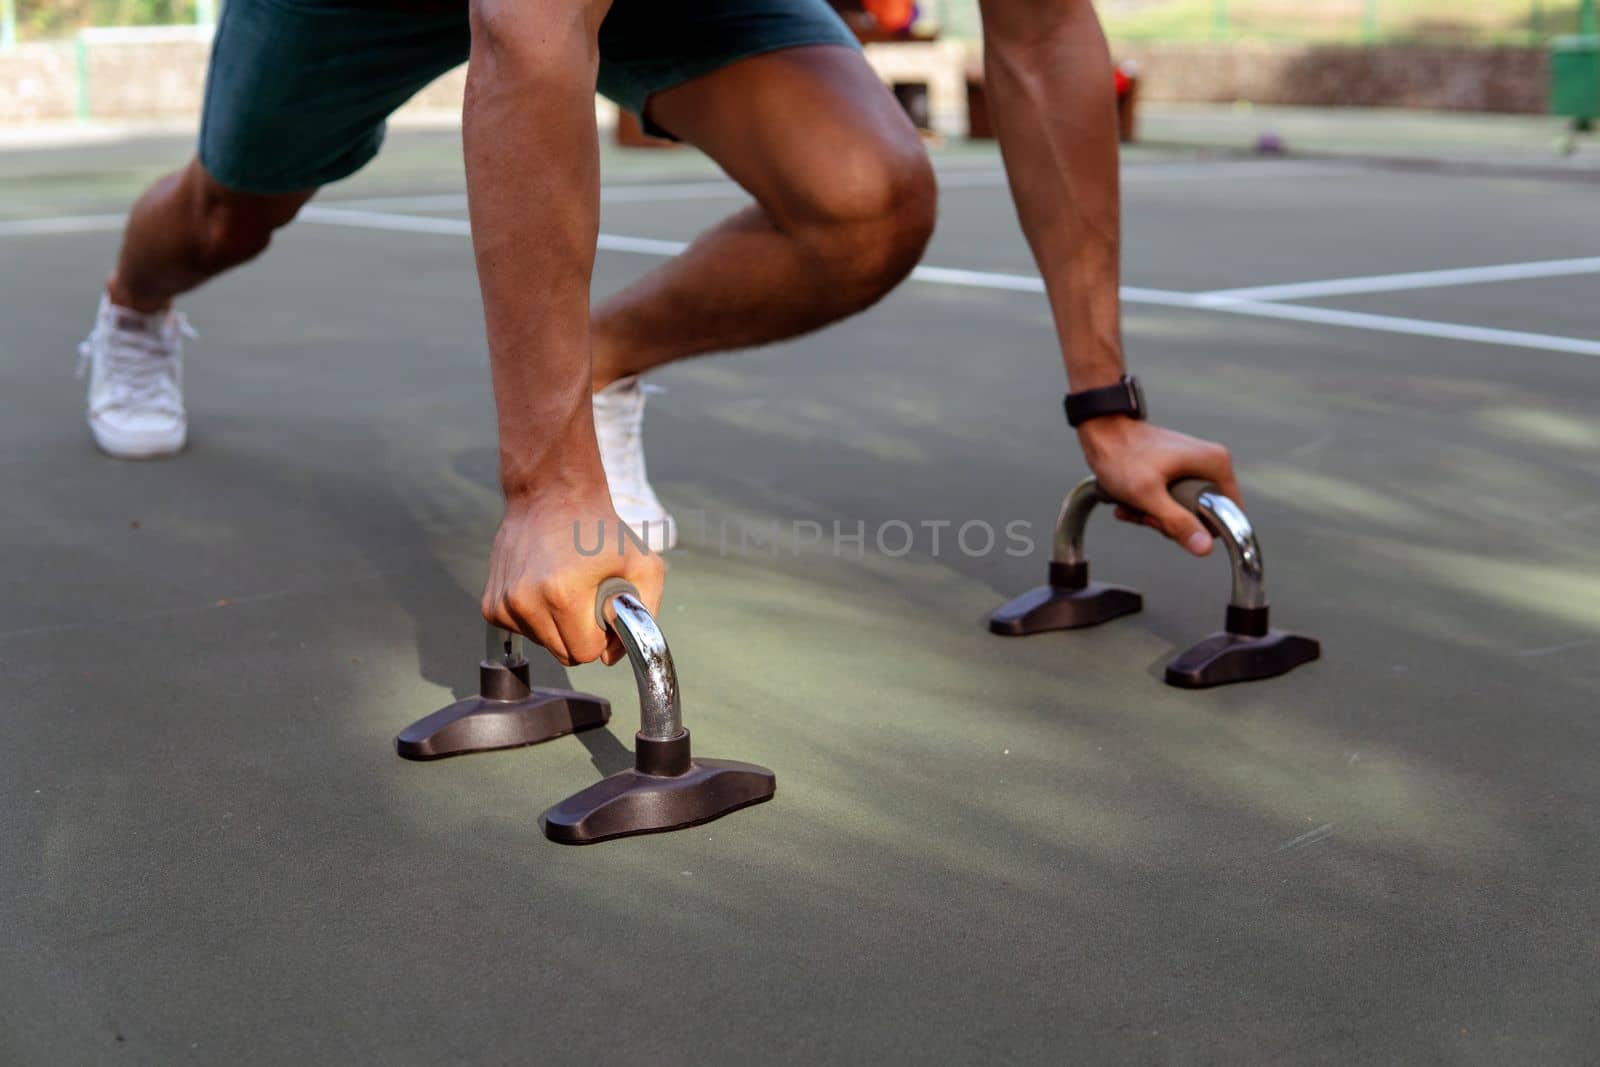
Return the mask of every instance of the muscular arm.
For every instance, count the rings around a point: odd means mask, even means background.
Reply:
[[[1078,391],[1115,383],[1124,373],[1120,331],[1120,219],[1117,124],[1112,61],[1091,0],[982,0],[986,79],[992,115],[1021,224],[1046,285],[1071,390]],[[1211,541],[1198,520],[1169,497],[1165,485],[1188,474],[1211,478],[1237,500],[1239,493],[1225,448],[1123,417],[1106,417],[1083,424],[1078,433],[1087,460],[1104,487],[1133,510],[1122,514],[1154,526],[1198,555],[1210,550]]]
[[[653,611],[660,599],[660,560],[633,550],[618,556],[618,530],[597,448],[590,401],[589,291],[598,225],[598,151],[593,99],[598,59],[596,33],[610,0],[472,0],[472,43],[463,124],[473,242],[482,292],[500,439],[500,465],[507,512],[496,537],[483,604],[486,619],[527,634],[566,663],[620,656],[620,646],[608,645],[593,618],[593,595],[602,579],[617,573],[637,584]],[[605,552],[585,557],[575,547],[573,523],[583,523],[585,546],[594,543],[594,523],[605,523]]]

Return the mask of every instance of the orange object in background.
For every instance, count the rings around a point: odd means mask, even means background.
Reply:
[[[1139,82],[1137,65],[1131,62],[1118,63],[1114,69],[1114,81],[1119,127],[1119,140],[1123,143],[1134,143],[1137,138],[1137,107]]]
[[[862,0],[862,6],[875,20],[879,29],[892,33],[903,31],[910,27],[916,16],[916,5],[914,0]]]

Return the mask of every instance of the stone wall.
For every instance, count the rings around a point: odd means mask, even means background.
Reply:
[[[1534,113],[1546,111],[1547,61],[1544,49],[1525,47],[1472,48],[1445,46],[1328,46],[1242,43],[1229,45],[1189,44],[1118,45],[1115,50],[1119,60],[1132,60],[1139,65],[1141,97],[1148,101],[1185,102],[1228,102],[1245,99],[1258,104],[1301,106],[1371,106],[1497,112]]]
[[[81,92],[90,117],[101,120],[184,119],[199,116],[210,48],[205,40],[191,39],[158,42],[97,43],[80,50],[73,42],[24,44],[12,52],[0,54],[0,124],[70,120],[77,115]],[[413,112],[459,111],[465,71],[459,69],[441,78],[420,93],[407,108]]]
[[[0,123],[58,121],[73,118],[79,103],[79,63],[87,77],[82,90],[91,117],[108,120],[190,118],[200,113],[210,43],[197,39],[167,41],[95,43],[80,51],[74,43],[26,45],[11,54],[0,54]],[[867,47],[868,59],[886,80],[920,80],[929,83],[932,109],[943,116],[957,113],[964,105],[963,82],[967,51],[959,41]],[[430,84],[407,105],[403,114],[459,112],[464,85],[464,68],[458,68]],[[603,116],[613,112],[601,107]]]
[[[57,120],[73,117],[75,105],[76,81],[75,57],[72,47],[26,43],[10,53],[0,53],[0,123],[19,123]]]
[[[199,41],[175,41],[156,44],[95,45],[86,48],[87,100],[92,117],[115,120],[197,115],[202,95],[210,43]]]

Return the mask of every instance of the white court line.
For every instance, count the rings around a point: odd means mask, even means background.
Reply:
[[[1299,283],[1217,290],[1196,294],[1203,301],[1221,300],[1270,301],[1304,299],[1341,295],[1394,292],[1406,290],[1600,273],[1600,256],[1475,267],[1332,279]]]
[[[1379,315],[1328,308],[1269,302],[1201,300],[1185,293],[1190,296],[1194,308],[1249,316],[1355,328],[1383,332],[1552,351],[1600,357],[1600,340],[1531,333],[1385,315]]]
[[[626,202],[639,203],[743,198],[747,196],[744,190],[733,182],[724,179],[692,182],[602,186],[600,192],[601,203]],[[409,211],[464,210],[468,207],[467,195],[461,193],[417,196],[397,196],[324,201],[324,205],[337,209]]]
[[[700,182],[602,186],[599,199],[603,203],[645,203],[683,201],[749,199],[749,193],[731,181],[711,180]],[[465,193],[419,196],[402,196],[323,201],[329,207],[350,210],[411,211],[467,210],[468,202]],[[940,188],[992,188],[1004,186],[1006,180],[1003,172],[962,173],[939,176]]]
[[[333,209],[358,210],[428,211],[441,210],[467,210],[467,195],[459,193],[444,194],[393,196],[342,200],[338,199],[319,200],[319,205]]]
[[[1124,181],[1172,181],[1219,178],[1228,180],[1271,177],[1302,177],[1312,174],[1332,173],[1333,168],[1321,163],[1251,161],[1219,161],[1202,163],[1138,164],[1124,166],[1122,173]],[[639,203],[748,198],[748,194],[741,186],[724,178],[699,181],[602,185],[600,192],[601,203]],[[466,210],[468,197],[462,193],[396,196],[322,201],[327,206],[338,209],[406,211]],[[937,181],[940,189],[986,189],[1007,187],[1008,181],[1004,169],[952,167],[937,171]]]
[[[470,223],[465,220],[309,206],[300,212],[299,218],[304,221],[366,229],[462,236],[470,236]],[[910,277],[920,282],[969,288],[980,288],[1043,294],[1045,290],[1042,278],[1032,275],[922,266],[913,270]],[[597,236],[597,249],[656,256],[676,256],[688,247],[688,242],[651,239],[604,233]],[[1193,294],[1124,286],[1120,293],[1124,301],[1182,307],[1199,307]]]
[[[1046,290],[1042,280],[1039,276],[925,266],[914,268],[911,277],[916,280],[935,284],[1034,293],[1042,293]]]
[[[298,215],[300,221],[385,231],[419,233],[453,236],[471,236],[470,221],[463,219],[445,218],[343,209],[334,207],[310,205],[301,209]]]
[[[1046,291],[1043,279],[1034,275],[1030,275],[925,266],[914,268],[910,276],[912,280],[932,284],[1042,294]],[[1128,303],[1187,308],[1202,308],[1193,294],[1181,292],[1129,286],[1122,286],[1119,292],[1121,300]]]
[[[303,221],[365,229],[471,237],[469,220],[352,210],[322,206],[307,206],[298,215]],[[688,248],[687,242],[643,238],[602,233],[597,236],[597,250],[672,257]]]
[[[1600,356],[1600,341],[1473,326],[1393,316],[1377,315],[1326,308],[1233,299],[1218,299],[1213,295],[1124,286],[1119,294],[1125,303],[1207,310],[1257,317],[1349,327],[1375,331]],[[911,275],[912,279],[928,283],[1032,293],[1045,292],[1041,277],[919,266]]]
[[[1468,342],[1510,346],[1600,357],[1600,341],[1281,303],[1225,296],[1223,291],[1192,293],[1124,286],[1120,295],[1126,303],[1183,308]],[[367,229],[470,237],[470,225],[466,220],[424,217],[308,205],[299,216],[309,222]],[[924,266],[913,271],[912,279],[924,283],[1037,294],[1044,291],[1042,279],[1031,275]],[[99,215],[61,218],[0,221],[0,236],[87,232],[121,227],[123,215]],[[688,246],[684,243],[601,233],[597,243],[598,249],[656,256],[673,256]]]
[[[748,195],[733,182],[718,181],[602,186],[601,202],[638,202],[743,198]],[[307,219],[315,213],[359,211],[401,217],[391,213],[404,210],[464,210],[468,204],[463,193],[422,196],[402,196],[330,201],[303,209],[300,216]],[[1284,174],[1288,163],[1256,163],[1247,161],[1234,163],[1180,164],[1155,164],[1146,169],[1125,168],[1124,176],[1160,180],[1189,180],[1199,177],[1263,177]],[[99,232],[120,229],[125,219],[124,213],[48,218],[0,220],[0,237]],[[1007,183],[1002,170],[954,170],[941,173],[938,180],[944,188],[999,188]],[[403,232],[454,233],[455,229],[436,229],[397,223],[390,228]],[[1211,295],[1239,296],[1247,299],[1258,298],[1252,290],[1223,290]],[[1327,285],[1331,282],[1313,282],[1306,285]],[[431,220],[451,224],[458,220]],[[321,221],[333,222],[331,214]]]
[[[597,239],[597,249],[607,251],[627,252],[647,255],[674,256],[688,248],[688,242],[671,241],[641,238],[601,233]]]
[[[124,223],[126,216],[122,214],[107,214],[67,217],[0,220],[0,236],[25,236],[95,232],[120,229]]]
[[[1127,303],[1217,311],[1232,314],[1358,328],[1373,331],[1600,356],[1600,341],[1303,306],[1137,287],[1123,287],[1120,298]],[[466,221],[324,208],[307,208],[300,216],[309,220],[374,229],[466,235],[471,231]],[[923,283],[1030,293],[1044,293],[1043,279],[1032,275],[925,266],[914,269],[910,278]],[[604,250],[666,256],[674,255],[686,248],[686,243],[601,234],[597,246]]]

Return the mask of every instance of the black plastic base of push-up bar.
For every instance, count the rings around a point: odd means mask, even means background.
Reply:
[[[1069,564],[1052,561],[1050,565],[1049,584],[1035,588],[1007,602],[991,614],[988,627],[992,633],[1008,636],[1025,636],[1043,632],[1091,627],[1141,611],[1143,597],[1135,590],[1121,586],[1089,582],[1087,562]]]
[[[580,845],[628,836],[669,831],[708,822],[737,810],[772,799],[776,788],[774,772],[745,762],[692,758],[687,729],[675,738],[660,740],[636,736],[636,766],[609,776],[547,810],[540,820],[547,838],[558,843]]]
[[[1170,661],[1165,670],[1165,682],[1176,687],[1197,689],[1275,677],[1320,657],[1320,643],[1312,637],[1270,629],[1268,607],[1246,608],[1230,605],[1227,610],[1226,629],[1202,640]]]
[[[480,694],[457,702],[410,725],[395,738],[398,755],[410,760],[433,760],[463,754],[532,745],[572,733],[606,725],[611,715],[609,702],[597,696],[569,690],[531,687],[526,660],[511,666],[488,661],[480,664]]]

